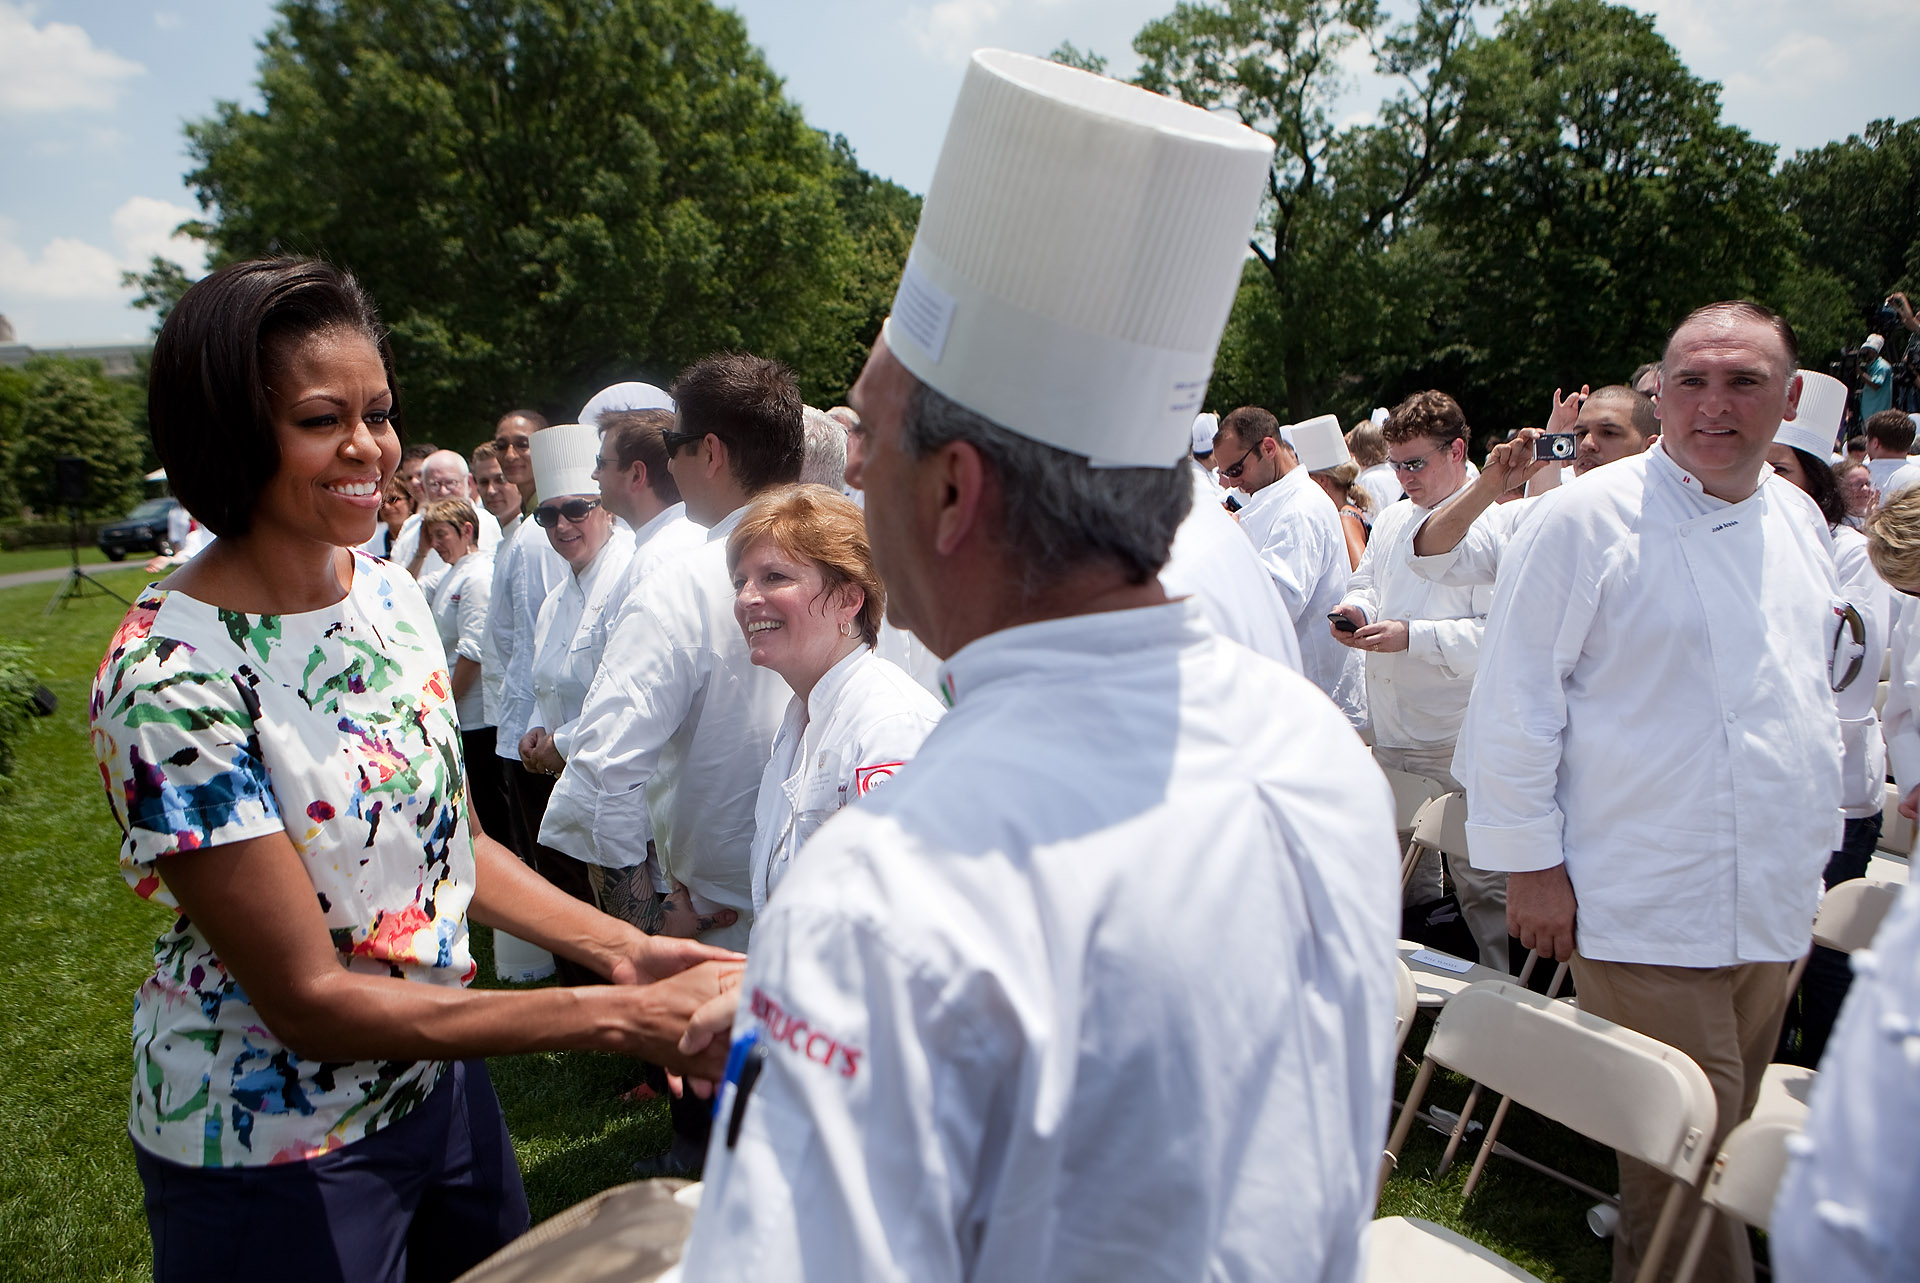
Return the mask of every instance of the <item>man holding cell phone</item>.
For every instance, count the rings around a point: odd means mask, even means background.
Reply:
[[[1381,765],[1432,778],[1455,790],[1461,787],[1451,771],[1455,740],[1466,712],[1492,592],[1490,587],[1447,587],[1416,576],[1410,565],[1412,537],[1429,515],[1453,503],[1467,486],[1467,425],[1459,405],[1446,393],[1429,390],[1412,395],[1395,408],[1384,426],[1389,462],[1407,495],[1377,516],[1368,546],[1337,609],[1329,618],[1334,641],[1364,653],[1366,689],[1374,736],[1374,757]],[[1461,861],[1453,866],[1456,894],[1485,966],[1509,969],[1504,874],[1474,870]],[[1440,895],[1437,859],[1417,876],[1406,897],[1411,904],[1429,901]]]

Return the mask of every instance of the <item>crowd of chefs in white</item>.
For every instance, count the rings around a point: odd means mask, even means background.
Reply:
[[[380,546],[429,590],[453,673],[475,783],[522,857],[560,888],[652,933],[687,935],[748,954],[742,982],[694,1019],[682,1050],[733,1041],[715,1137],[690,1092],[676,1106],[676,1146],[653,1170],[706,1175],[686,1279],[1357,1279],[1393,1078],[1394,960],[1402,909],[1454,893],[1482,963],[1506,971],[1526,948],[1570,963],[1580,1006],[1685,1051],[1714,1085],[1721,1137],[1751,1109],[1789,1005],[1788,967],[1806,953],[1822,884],[1865,872],[1890,765],[1909,814],[1920,782],[1920,648],[1912,637],[1920,564],[1887,587],[1868,544],[1920,549],[1920,497],[1850,517],[1829,470],[1845,389],[1799,365],[1788,321],[1751,303],[1717,303],[1677,318],[1652,386],[1553,396],[1545,434],[1526,429],[1474,467],[1462,409],[1441,391],[1420,392],[1357,430],[1385,438],[1388,461],[1359,470],[1332,416],[1286,426],[1258,406],[1196,418],[1268,172],[1270,142],[1223,119],[1050,62],[984,51],[970,65],[893,309],[847,407],[811,411],[782,366],[736,353],[696,362],[671,384],[608,387],[565,426],[511,411],[474,464],[443,450],[420,463],[421,510]],[[1829,1043],[1813,1110],[1773,1226],[1777,1278],[1897,1278],[1920,1272],[1920,904],[1908,893]],[[1471,856],[1396,888],[1393,807],[1376,762],[1465,791]],[[1631,1277],[1666,1187],[1625,1159],[1615,1278]],[[1696,1278],[1751,1280],[1746,1233],[1727,1220]],[[1355,568],[1327,478],[1365,490],[1370,536]],[[1884,719],[1872,695],[1890,641],[1897,661]]]

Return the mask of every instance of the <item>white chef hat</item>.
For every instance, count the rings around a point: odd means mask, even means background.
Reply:
[[[597,428],[600,415],[608,412],[656,409],[675,410],[674,402],[666,392],[652,384],[641,382],[622,382],[610,386],[595,394],[582,408],[578,416],[578,422]]]
[[[924,384],[1006,429],[1107,466],[1167,467],[1184,455],[1235,294],[1268,174],[1274,143],[1245,126],[1141,89],[1042,59],[1000,50],[981,50],[970,61],[926,197],[916,237],[883,333],[894,356]]]
[[[1391,412],[1385,407],[1375,407],[1369,417],[1372,424],[1383,428],[1391,416]]]
[[[1323,471],[1337,467],[1349,461],[1350,456],[1336,416],[1322,415],[1301,423],[1290,425],[1282,430],[1282,435],[1294,449],[1301,465],[1311,472]]]
[[[1884,346],[1884,337],[1877,333],[1870,333],[1862,343],[1863,348],[1870,349],[1876,353],[1880,353]]]
[[[1219,415],[1207,411],[1196,416],[1193,422],[1191,432],[1192,452],[1197,455],[1210,453],[1213,449],[1219,426]]]
[[[543,499],[575,494],[596,495],[599,488],[593,477],[600,443],[597,429],[589,424],[565,424],[551,427],[531,436],[531,458],[536,494]]]
[[[1831,455],[1848,396],[1846,385],[1837,379],[1822,373],[1803,369],[1798,371],[1803,383],[1795,418],[1780,423],[1774,439],[1776,443],[1790,446],[1824,460]]]

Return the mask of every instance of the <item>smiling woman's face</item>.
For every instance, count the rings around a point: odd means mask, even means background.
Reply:
[[[390,420],[393,399],[378,350],[365,335],[345,328],[318,332],[275,345],[268,353],[268,391],[281,463],[263,488],[253,514],[253,533],[352,547],[372,537],[382,504],[381,493],[398,464],[401,446]]]

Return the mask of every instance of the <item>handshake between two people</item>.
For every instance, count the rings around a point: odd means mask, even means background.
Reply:
[[[644,996],[636,1024],[616,1035],[615,1049],[656,1062],[668,1071],[670,1086],[677,1096],[686,1085],[702,1098],[708,1098],[723,1072],[746,959],[741,955],[693,940],[665,935],[643,935],[643,946],[616,962],[609,973],[610,989],[627,988],[636,1000]]]

